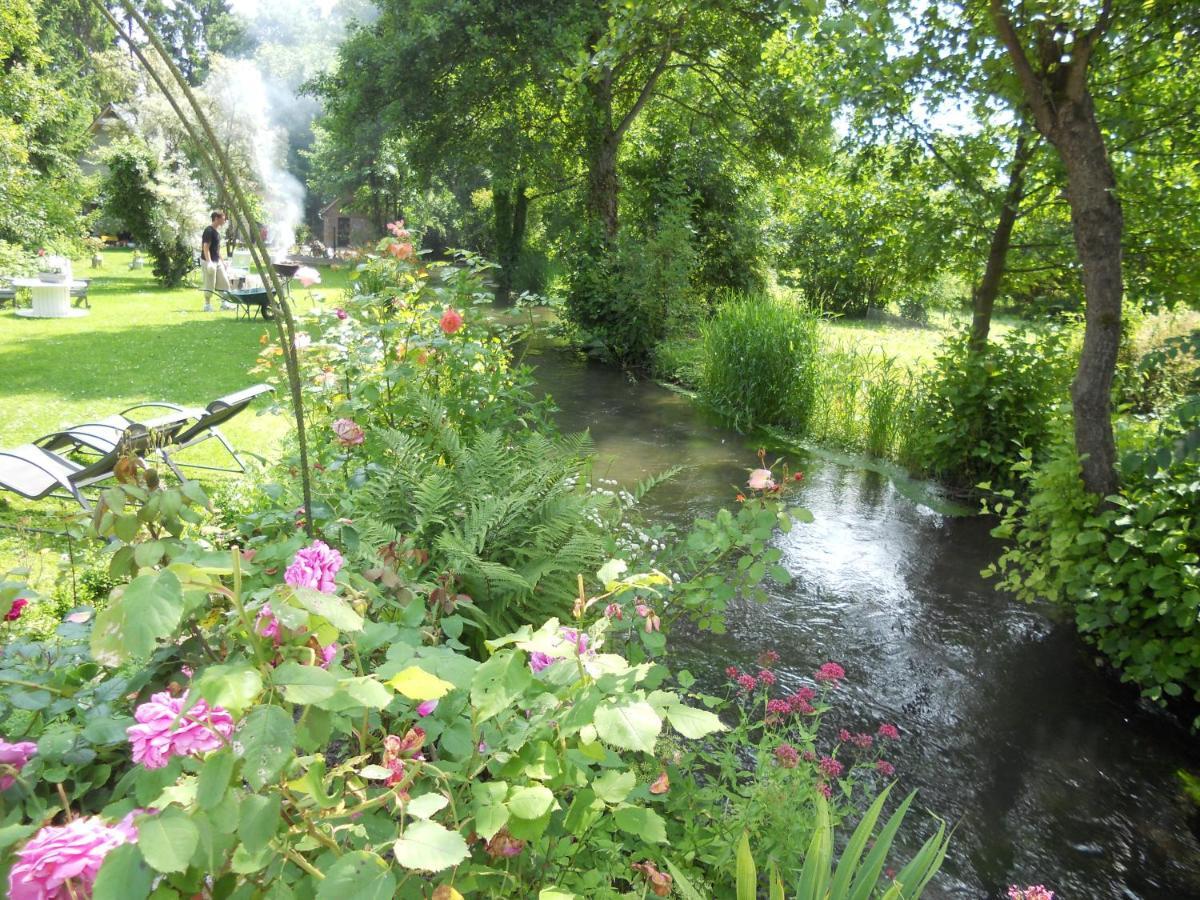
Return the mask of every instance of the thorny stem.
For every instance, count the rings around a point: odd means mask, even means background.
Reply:
[[[62,782],[56,783],[56,789],[67,821],[70,822],[74,817],[71,811],[69,801],[67,797]]]
[[[325,875],[311,865],[308,861],[291,849],[284,849],[283,854],[287,859],[295,864],[308,874],[320,881],[325,880]]]

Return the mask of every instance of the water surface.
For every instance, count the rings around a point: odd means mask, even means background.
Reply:
[[[1187,734],[1162,716],[1139,708],[1135,696],[1098,669],[1070,626],[998,592],[978,574],[999,552],[985,519],[945,515],[931,496],[861,465],[812,455],[798,462],[807,475],[795,499],[814,513],[815,521],[778,538],[793,584],[771,587],[768,604],[741,604],[730,610],[727,635],[673,634],[673,646],[693,673],[716,682],[726,665],[750,666],[760,648],[779,652],[782,687],[790,689],[827,659],[842,662],[849,674],[838,709],[826,720],[833,726],[872,730],[880,720],[898,723],[905,737],[889,758],[897,765],[903,786],[919,788],[919,802],[958,824],[948,861],[930,897],[1002,897],[1008,883],[1045,883],[1060,898],[1200,898],[1200,852],[1194,807],[1181,795],[1175,771],[1200,768],[1200,755]],[[681,476],[650,494],[645,503],[651,513],[682,523],[726,505],[756,459],[747,439],[719,427],[686,397],[559,351],[529,358],[537,366],[539,383],[560,405],[559,423],[566,431],[590,430],[601,460],[598,474],[630,484],[676,464],[688,467]]]

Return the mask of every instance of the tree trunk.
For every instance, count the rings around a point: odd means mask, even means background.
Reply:
[[[588,81],[593,120],[588,149],[587,212],[594,222],[599,223],[605,241],[610,244],[615,240],[618,230],[618,200],[619,184],[617,170],[618,152],[622,135],[614,129],[613,122],[611,71],[605,70],[604,74]]]
[[[493,186],[493,210],[494,216],[493,231],[499,268],[496,275],[495,302],[500,306],[510,305],[513,286],[513,278],[523,251],[527,223],[528,201],[525,182],[519,180],[514,188]]]
[[[1122,270],[1123,213],[1116,193],[1116,184],[1090,94],[1086,92],[1081,102],[1064,105],[1056,111],[1058,121],[1053,138],[1066,168],[1069,203],[1086,302],[1085,331],[1079,366],[1072,388],[1076,450],[1083,457],[1082,466],[1084,486],[1092,493],[1107,495],[1117,491],[1116,453],[1111,418],[1111,391],[1120,342],[1123,291]]]
[[[987,344],[994,305],[1004,273],[1011,236],[1019,211],[1024,189],[1024,174],[1032,149],[1026,133],[1022,131],[1017,138],[1009,178],[1009,182],[996,226],[992,236],[985,271],[981,280],[973,292],[973,315],[968,347],[973,354],[984,350]]]

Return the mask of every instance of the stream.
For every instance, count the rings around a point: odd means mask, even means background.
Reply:
[[[1071,626],[999,592],[978,573],[1000,552],[984,517],[949,515],[930,488],[885,476],[862,461],[812,454],[788,459],[807,476],[788,499],[811,510],[816,520],[777,538],[793,584],[769,586],[769,603],[731,605],[724,636],[677,629],[672,637],[675,668],[687,667],[710,687],[723,682],[725,666],[752,667],[760,649],[778,651],[780,690],[790,693],[826,659],[842,663],[848,675],[824,729],[874,730],[879,722],[895,722],[904,737],[887,755],[897,768],[901,788],[920,790],[905,826],[924,827],[922,806],[958,825],[942,873],[925,896],[1004,898],[1007,885],[1044,883],[1059,898],[1200,898],[1200,815],[1181,790],[1176,770],[1200,768],[1196,745],[1178,724],[1138,703],[1136,693],[1099,669]],[[590,430],[599,456],[596,474],[627,485],[677,464],[686,470],[642,501],[646,513],[682,524],[732,503],[734,491],[757,461],[749,439],[721,428],[687,397],[559,350],[530,355],[539,384],[558,404],[563,431]]]

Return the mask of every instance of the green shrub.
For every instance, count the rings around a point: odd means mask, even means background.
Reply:
[[[1184,695],[1200,701],[1200,642],[1195,639],[1200,598],[1200,447],[1182,440],[1177,426],[1122,462],[1122,490],[1098,510],[1094,498],[1083,490],[1078,462],[1068,436],[1063,434],[1047,463],[1035,465],[1028,451],[1014,468],[1029,496],[1022,500],[1014,489],[1001,492],[991,507],[1002,519],[993,534],[1010,542],[1003,556],[984,573],[999,578],[998,586],[1027,601],[1044,600],[1073,609],[1079,632],[1121,671],[1122,680],[1136,684],[1147,698],[1160,702]],[[1183,452],[1171,452],[1177,441]]]
[[[1067,348],[1067,334],[1063,329],[1041,330],[1016,329],[991,342],[982,353],[970,354],[965,334],[947,340],[919,386],[913,423],[904,450],[905,462],[915,469],[967,487],[989,480],[998,487],[1011,485],[1013,477],[1010,467],[1022,448],[1030,449],[1035,461],[1043,460],[1056,407],[1065,400],[1073,362]]]
[[[700,379],[700,393],[704,401],[741,429],[764,425],[781,425],[804,433],[813,410],[817,389],[817,361],[820,350],[818,315],[799,302],[766,294],[731,294],[702,329],[703,358]]]

